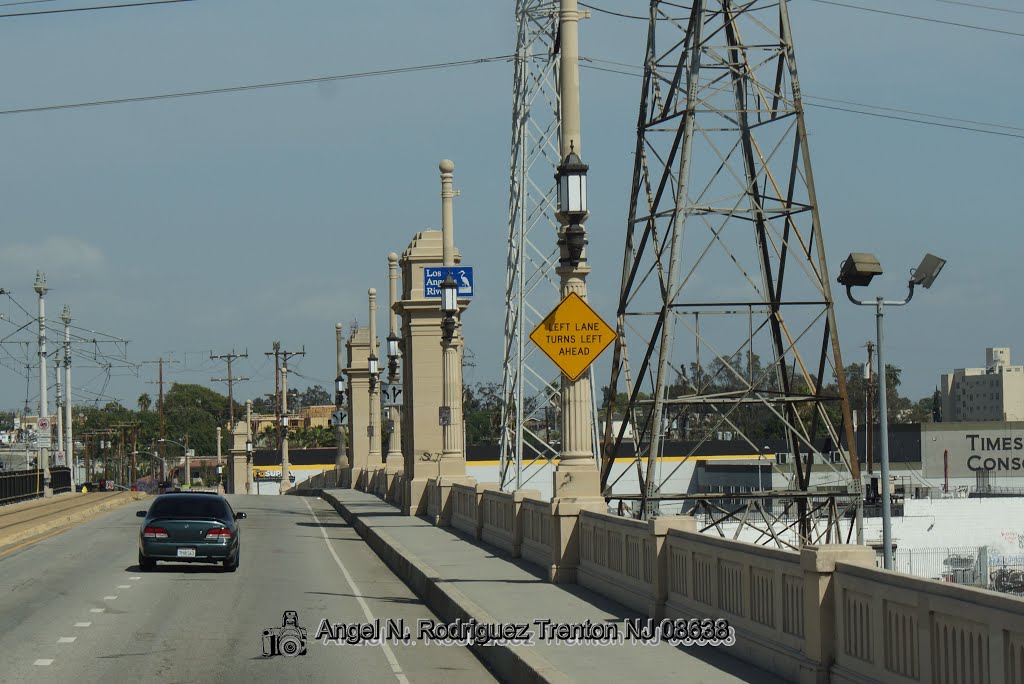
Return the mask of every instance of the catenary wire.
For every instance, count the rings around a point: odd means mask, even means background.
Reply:
[[[31,12],[0,14],[0,18],[6,18],[43,15],[61,13],[92,11],[111,9],[126,8],[141,6],[147,6],[188,2],[192,2],[195,0],[150,0],[145,2],[98,6],[70,8],[51,10],[42,10]]]
[[[1024,37],[1024,33],[993,28],[973,25],[957,22],[901,13],[838,2],[835,0],[808,0],[811,2],[853,9],[868,12],[911,19],[928,22],[1000,34],[1008,35],[1018,37]]]
[[[1000,7],[971,3],[960,0],[932,0],[933,2],[937,2],[945,4],[955,5],[1000,12],[1016,14],[1024,14],[1024,10],[1018,10]]]
[[[257,90],[372,77],[451,68],[511,60],[515,55],[501,55],[497,56],[406,67],[402,67],[319,77],[236,86],[144,96],[53,105],[4,110],[0,110],[0,115],[20,114],[142,102]]]

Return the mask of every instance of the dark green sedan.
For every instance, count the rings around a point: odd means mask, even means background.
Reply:
[[[138,563],[142,571],[154,570],[157,561],[195,563],[223,563],[224,569],[230,572],[236,571],[240,560],[239,527],[237,521],[246,517],[244,512],[234,512],[225,498],[217,493],[165,493],[156,498],[148,511],[138,511],[136,516],[144,518],[140,531]]]

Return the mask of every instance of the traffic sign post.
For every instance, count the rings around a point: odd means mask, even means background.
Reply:
[[[37,429],[40,431],[48,431],[50,428],[50,423],[48,417],[40,417],[37,422]]]
[[[588,369],[593,362],[614,340],[615,332],[579,295],[570,292],[531,333],[530,338],[556,365],[569,380],[575,381]]]

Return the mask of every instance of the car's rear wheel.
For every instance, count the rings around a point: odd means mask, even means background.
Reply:
[[[138,563],[140,570],[145,571],[150,571],[154,569],[156,565],[156,561],[148,558],[143,555],[141,551],[139,551],[138,558]]]
[[[240,550],[236,550],[235,554],[230,558],[223,561],[225,571],[230,572],[235,572],[239,566],[240,558]]]

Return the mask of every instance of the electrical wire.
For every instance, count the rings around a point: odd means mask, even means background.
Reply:
[[[1003,129],[1007,131],[1024,131],[1024,127],[1013,126],[960,118],[911,110],[881,106],[834,98],[821,97],[804,94],[805,105],[808,106],[907,122],[941,127],[1013,138],[1024,139],[1024,135],[1010,132],[988,130],[977,126]],[[634,77],[640,77],[639,73],[580,63],[580,67]],[[971,125],[959,125],[867,111],[861,109],[875,109],[887,112],[893,112],[937,119]],[[640,67],[614,61],[585,57],[580,57],[581,61],[605,63],[640,71]],[[826,102],[836,102],[862,108],[856,109],[816,103],[812,100],[820,100]]]
[[[902,121],[945,128],[974,132],[1019,139],[1024,139],[1024,135],[1000,131],[995,131],[972,127],[938,122],[873,112],[869,112],[841,107],[812,103],[807,103],[807,106],[815,107],[858,114],[875,117]]]
[[[1015,14],[1024,14],[1024,10],[1018,10],[992,6],[978,4],[967,2],[960,0],[931,0],[934,2],[968,7]]]
[[[5,18],[75,12],[91,11],[156,5],[180,3],[185,2],[192,2],[195,0],[152,0],[144,2],[98,6],[82,7],[53,10],[42,10],[33,12],[29,12],[5,14],[0,14],[0,18]],[[22,4],[20,3],[10,3],[13,4]]]
[[[4,110],[0,110],[0,115],[20,114],[132,103],[238,92],[330,82],[442,69],[504,61],[510,61],[515,55],[496,56],[440,63],[402,67],[319,77],[199,90],[178,92],[154,95],[43,106]]]
[[[839,2],[835,0],[808,0],[816,3],[830,5],[881,14],[958,27],[994,33],[1014,36],[1019,37],[1024,37],[1024,33],[966,24],[963,23],[913,15],[866,7]]]

